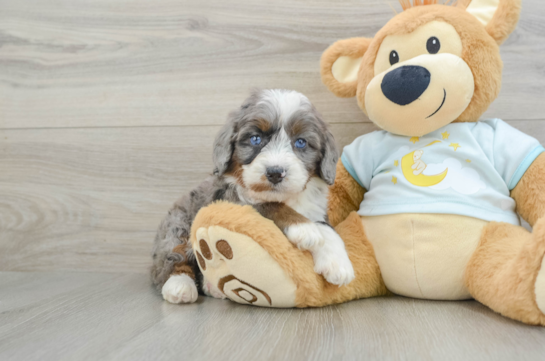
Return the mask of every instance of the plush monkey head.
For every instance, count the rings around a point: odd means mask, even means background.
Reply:
[[[519,18],[521,0],[460,0],[454,5],[438,5],[436,0],[414,0],[414,5],[408,0],[400,0],[404,10],[385,25],[373,38],[353,38],[337,41],[324,52],[321,61],[321,73],[324,84],[338,97],[356,97],[360,107],[374,123],[383,129],[396,134],[408,136],[422,136],[453,122],[476,122],[500,92],[502,64],[498,47],[515,28]]]

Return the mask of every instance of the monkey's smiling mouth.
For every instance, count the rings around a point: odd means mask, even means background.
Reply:
[[[443,88],[444,92],[444,96],[441,104],[437,110],[426,118],[427,119],[433,116],[434,115],[441,109],[445,102],[446,98],[446,90],[444,89]]]

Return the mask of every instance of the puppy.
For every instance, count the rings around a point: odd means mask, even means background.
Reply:
[[[346,285],[354,279],[354,271],[341,238],[328,223],[327,211],[328,199],[328,186],[334,183],[338,154],[332,134],[318,112],[306,97],[298,92],[285,90],[255,90],[241,107],[229,115],[228,120],[216,137],[213,154],[215,172],[189,194],[178,200],[160,225],[155,239],[151,274],[154,284],[162,290],[163,298],[172,303],[186,303],[195,302],[199,292],[219,298],[226,298],[216,287],[205,280],[199,270],[189,241],[191,225],[199,210],[217,200],[224,200],[235,203],[252,205],[263,216],[272,220],[283,231],[287,238],[301,249],[310,251],[313,256],[316,272],[323,275],[328,282],[338,285]]]

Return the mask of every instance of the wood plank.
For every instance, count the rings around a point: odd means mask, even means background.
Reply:
[[[72,272],[68,273],[58,272],[51,273],[43,272],[10,272],[8,273],[0,272],[0,314],[6,314],[15,310],[20,310],[32,307],[37,303],[43,304],[48,301],[66,293],[70,293],[80,288],[85,287],[104,282],[104,275],[99,273],[88,273],[79,275]],[[0,323],[0,335],[13,327],[11,323]],[[112,281],[118,278],[114,275],[110,275]]]
[[[36,290],[34,302],[27,303],[29,295],[0,288],[0,297],[10,294],[14,305],[19,298],[24,304],[0,313],[0,360],[174,360],[297,360],[301,359],[324,360],[382,359],[393,360],[542,360],[545,349],[545,328],[527,326],[503,317],[474,301],[442,302],[393,297],[362,300],[316,309],[266,309],[203,297],[195,305],[169,305],[152,291],[146,278],[136,274],[41,273],[41,283],[36,283],[36,275],[32,273],[17,274],[0,272],[0,280],[5,279]],[[79,281],[81,287],[48,294],[49,285],[64,283],[76,285]]]
[[[55,281],[57,274],[50,274],[50,282],[45,281],[37,287],[36,295],[40,296],[34,302],[1,314],[0,345],[0,356],[2,360],[32,359],[36,360],[93,359],[101,359],[100,355],[108,351],[108,347],[119,346],[128,341],[155,322],[161,311],[161,298],[153,292],[146,277],[142,275],[100,275],[100,282],[96,282],[97,275],[81,274],[71,274],[72,283],[80,282],[81,287],[59,294],[46,297],[48,284]]]
[[[164,127],[69,129],[0,130],[0,270],[36,271],[53,270],[80,270],[114,272],[132,271],[145,273],[150,262],[150,250],[156,227],[172,203],[181,195],[199,183],[212,169],[211,152],[214,133],[219,129],[215,126],[194,127]],[[349,143],[356,137],[376,128],[368,123],[332,125],[332,130],[341,147]],[[509,122],[516,127],[545,143],[545,121]]]
[[[107,126],[184,125],[217,125],[223,123],[227,113],[241,104],[251,87],[295,89],[308,95],[330,123],[368,122],[353,99],[337,99],[321,83],[318,66],[321,53],[335,40],[356,36],[373,36],[392,16],[392,9],[382,0],[325,2],[320,0],[277,0],[273,2],[242,0],[223,1],[215,0],[167,0],[158,2],[146,0],[119,1],[99,0],[37,0],[19,1],[1,0],[0,5],[0,128],[96,127]],[[520,25],[513,35],[501,48],[505,66],[502,94],[485,115],[510,120],[543,118],[542,95],[545,91],[545,76],[539,59],[545,58],[545,25],[541,20],[541,0],[524,0]]]

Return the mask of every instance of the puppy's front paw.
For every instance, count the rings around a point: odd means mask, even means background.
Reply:
[[[162,291],[163,298],[167,301],[174,304],[185,303],[192,303],[196,301],[198,297],[198,292],[194,281],[188,275],[184,274],[171,276],[163,286]]]
[[[321,251],[314,255],[315,268],[314,268],[315,272],[323,275],[327,282],[341,286],[349,284],[355,277],[353,266],[347,256],[331,253]]]
[[[286,237],[300,249],[305,250],[311,249],[323,246],[324,242],[324,239],[318,227],[313,223],[302,223],[298,224],[292,225],[285,229]]]

